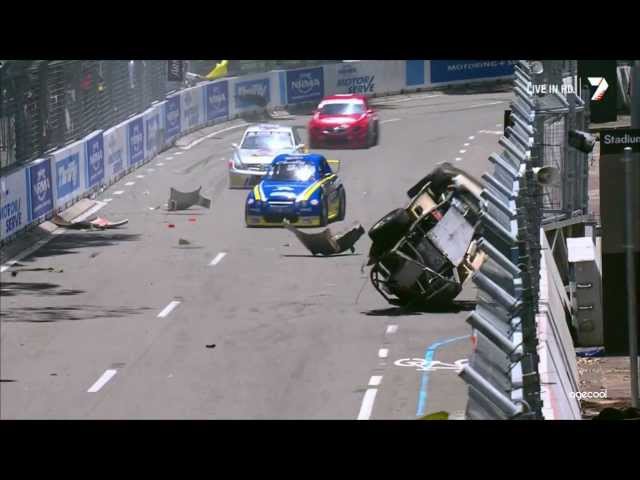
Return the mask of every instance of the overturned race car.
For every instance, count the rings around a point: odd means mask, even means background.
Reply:
[[[401,306],[436,306],[450,304],[461,291],[464,283],[482,263],[483,256],[476,244],[476,232],[482,212],[481,192],[483,188],[479,181],[449,164],[445,163],[422,179],[407,192],[410,200],[406,207],[391,211],[370,228],[369,235],[372,241],[367,265],[371,266],[370,279],[377,291],[391,304]]]
[[[327,160],[324,156],[317,154],[306,154],[304,155],[278,155],[273,161],[263,180],[248,194],[245,207],[245,220],[247,227],[266,226],[282,226],[286,223],[291,225],[311,227],[328,225],[332,221],[344,220],[346,213],[346,194],[344,186],[337,174],[339,167],[339,160]],[[330,165],[336,166],[334,171]]]

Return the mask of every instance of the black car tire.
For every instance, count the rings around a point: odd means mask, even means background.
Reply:
[[[327,226],[329,222],[328,217],[328,209],[329,205],[328,204],[327,197],[323,195],[322,198],[322,210],[320,218],[320,226],[325,227],[323,226]]]
[[[338,221],[342,221],[345,219],[346,215],[346,193],[343,187],[342,189],[341,187],[339,195],[340,196],[339,201],[339,213],[337,219]]]
[[[383,217],[370,228],[369,232],[369,236],[374,243],[378,243],[379,247],[378,251],[390,248],[407,232],[411,224],[411,220],[408,213],[403,209],[395,209]]]
[[[374,127],[375,135],[374,145],[377,146],[379,145],[379,124],[376,122]]]

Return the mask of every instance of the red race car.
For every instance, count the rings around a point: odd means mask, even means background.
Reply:
[[[337,94],[323,98],[314,113],[308,127],[309,133],[309,144],[310,148],[343,146],[370,147],[378,144],[379,136],[379,126],[377,113],[370,107],[365,96],[353,94]]]

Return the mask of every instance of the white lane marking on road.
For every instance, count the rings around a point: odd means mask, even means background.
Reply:
[[[469,136],[468,139],[470,140],[474,140],[475,138],[475,136]]]
[[[175,152],[174,154],[175,156],[179,156],[183,154],[183,152]]]
[[[145,178],[144,177],[144,175],[137,175],[136,178],[141,179]]]
[[[378,354],[379,358],[387,358],[388,356],[389,350],[385,348],[381,348],[380,350],[379,348]]]
[[[153,172],[156,170],[152,168],[148,168],[147,171],[152,172]]]
[[[376,104],[385,104],[400,103],[422,99],[439,97],[444,96],[439,94],[435,95],[431,94],[432,95],[426,94],[428,95],[418,95],[407,98],[403,98],[395,100],[378,101],[373,104],[374,108]]]
[[[114,199],[110,198],[109,198],[102,200],[106,203],[108,203],[112,201]]]
[[[460,157],[455,157],[455,161],[460,161],[463,159]]]
[[[379,386],[383,377],[384,376],[372,376],[370,379],[368,386]]]
[[[165,165],[163,164],[165,163],[160,162],[155,164],[157,165],[156,166],[160,167]]]
[[[399,118],[393,118],[391,119],[383,120],[378,123],[382,124],[394,122],[401,121],[401,119]]]
[[[503,135],[504,132],[503,131],[495,130],[479,130],[478,133],[488,134],[499,135]]]
[[[99,391],[112,377],[116,375],[117,371],[116,369],[107,369],[103,374],[88,390],[87,393],[95,393]]]
[[[504,125],[502,123],[498,123],[497,122],[496,127],[501,127]]]
[[[373,388],[367,390],[364,395],[359,414],[358,415],[357,420],[368,420],[372,413],[373,406],[377,393],[377,389]]]
[[[506,103],[506,101],[497,101],[493,102],[490,102],[472,105],[467,108],[477,108],[481,107],[494,105]]]
[[[169,157],[165,157],[165,161],[166,160],[168,161],[173,159],[175,157],[171,156],[167,156]]]
[[[131,186],[135,185],[135,182],[131,181],[124,184],[126,186]]]
[[[239,128],[245,127],[249,124],[244,123],[243,124],[237,125],[213,132],[201,138],[196,140],[190,144],[182,148],[182,150],[188,150],[192,148],[207,139],[224,132],[233,130]]]
[[[464,144],[462,145],[466,147],[470,145],[470,143],[464,143]]]
[[[396,333],[398,329],[398,325],[389,325],[386,330],[386,333],[389,334]]]
[[[179,301],[172,301],[156,316],[159,318],[163,318],[169,315],[181,302]]]
[[[125,192],[121,190],[113,192],[114,195],[121,195]]]
[[[216,255],[216,256],[210,263],[209,265],[211,266],[215,266],[216,265],[225,257],[227,253],[225,252],[221,252]]]
[[[467,150],[463,149],[462,149],[458,151],[460,152],[458,153],[462,154],[466,153]]]

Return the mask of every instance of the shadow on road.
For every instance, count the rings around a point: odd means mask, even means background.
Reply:
[[[77,290],[61,289],[60,285],[46,282],[0,282],[0,296],[7,297],[27,294],[40,296],[45,295],[54,295],[67,296],[85,293],[83,290]]]
[[[77,250],[84,248],[96,248],[116,245],[117,243],[124,242],[136,241],[142,236],[138,234],[109,233],[99,232],[81,232],[73,233],[69,232],[56,238],[25,259],[20,261],[27,262],[40,258],[69,254],[78,253]]]
[[[77,306],[51,307],[34,307],[12,308],[7,309],[0,312],[0,316],[3,322],[21,322],[42,323],[62,321],[66,321],[87,320],[101,318],[120,318],[143,313],[152,309],[148,307],[129,307],[107,308],[96,306],[79,305]]]
[[[458,313],[462,311],[470,311],[474,309],[476,305],[474,301],[458,300],[449,305],[443,305],[427,307],[428,306],[398,307],[391,307],[383,309],[376,309],[368,311],[362,313],[369,316],[399,316],[420,315],[424,313]]]

